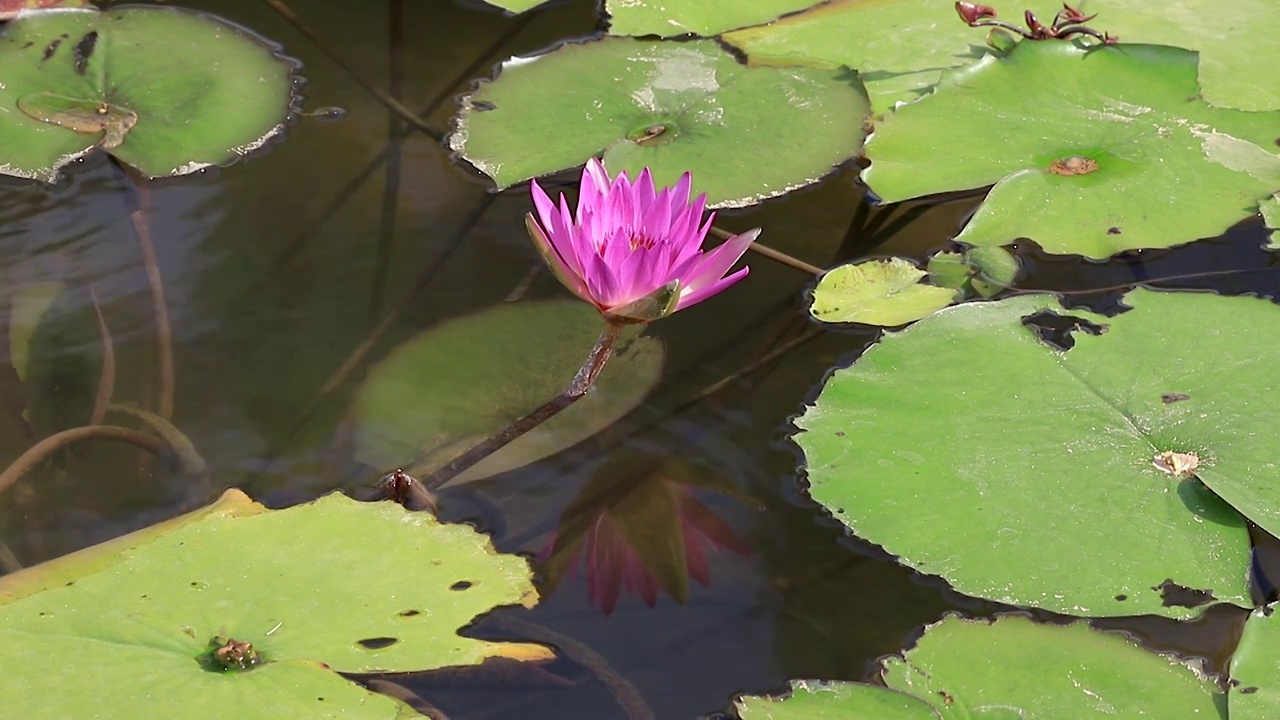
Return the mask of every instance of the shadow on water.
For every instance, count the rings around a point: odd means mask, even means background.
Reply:
[[[736,289],[653,327],[670,351],[659,390],[618,425],[547,460],[445,493],[441,513],[446,520],[469,520],[491,533],[500,550],[542,557],[544,600],[535,610],[500,609],[467,630],[476,636],[538,639],[561,647],[562,658],[543,668],[496,667],[391,678],[399,690],[426,698],[452,718],[618,718],[628,693],[643,699],[657,718],[693,717],[722,710],[735,692],[780,692],[789,677],[867,678],[876,657],[891,653],[949,610],[983,616],[1008,609],[967,599],[898,565],[877,548],[855,540],[804,495],[797,449],[787,441],[788,422],[830,367],[847,363],[877,337],[872,330],[815,331],[806,319],[805,296],[813,276],[752,256],[752,278]],[[156,188],[153,225],[175,328],[177,424],[194,442],[211,468],[206,482],[181,475],[126,448],[96,447],[60,458],[8,491],[0,510],[7,543],[27,565],[127,532],[208,500],[223,486],[240,486],[273,507],[306,500],[335,487],[365,488],[378,474],[343,455],[336,435],[367,367],[402,341],[442,322],[510,299],[564,297],[523,233],[530,198],[521,187],[495,196],[452,162],[436,137],[408,131],[313,42],[264,3],[188,2],[272,36],[305,63],[307,108],[336,105],[348,110],[341,123],[302,120],[270,153],[231,169]],[[87,167],[56,191],[0,186],[0,267],[7,289],[52,282],[93,291],[111,325],[119,369],[117,396],[144,405],[155,401],[155,355],[147,286],[118,185],[105,167]],[[517,19],[442,2],[373,4],[355,11],[321,0],[288,3],[327,47],[443,132],[466,78],[486,76],[493,61],[597,29],[594,3],[578,0]],[[769,245],[820,267],[873,254],[923,257],[944,244],[980,199],[970,196],[873,212],[848,167],[815,188],[720,218],[721,227],[737,231],[762,225]],[[1216,240],[1167,251],[1130,254],[1102,265],[1046,256],[1026,242],[1018,249],[1027,269],[1019,287],[1068,289],[1067,302],[1113,312],[1122,292],[1108,288],[1140,282],[1274,296],[1276,257],[1263,251],[1261,225],[1248,221]],[[73,405],[94,389],[77,358],[92,366],[97,336],[84,334],[85,293],[57,306],[54,336],[40,358],[69,368],[62,401]],[[1199,623],[1107,621],[1158,648],[1205,654],[1220,666],[1236,614],[1216,611]],[[21,432],[5,432],[0,461],[11,461],[25,446]],[[589,543],[615,548],[613,564],[590,560]],[[668,528],[664,534],[635,532],[638,517]],[[335,374],[363,343],[367,354],[346,374]],[[392,6],[403,12],[403,23],[387,25]]]

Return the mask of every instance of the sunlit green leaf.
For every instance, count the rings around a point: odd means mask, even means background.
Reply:
[[[1230,674],[1233,682],[1228,700],[1229,717],[1233,720],[1265,720],[1280,716],[1280,622],[1275,619],[1276,604],[1255,609],[1246,623],[1238,645],[1231,659]]]
[[[218,708],[242,718],[312,717],[393,718],[411,716],[405,706],[347,681],[335,672],[404,671],[474,663],[495,655],[523,658],[548,657],[544,648],[464,639],[456,631],[496,605],[531,602],[534,593],[524,559],[496,555],[484,537],[465,525],[443,525],[425,513],[409,513],[393,503],[360,504],[335,494],[283,511],[268,511],[232,490],[216,505],[186,518],[4,578],[0,592],[0,663],[6,668],[0,702],[15,718],[91,717],[105,707],[120,717],[188,717],[194,708]],[[244,671],[221,670],[210,652],[229,639],[248,643],[263,663]]]
[[[656,42],[616,37],[566,45],[541,56],[515,58],[503,64],[501,75],[464,98],[449,146],[503,188],[536,176],[580,166],[590,157],[601,154],[610,172],[627,171],[633,175],[648,166],[660,185],[674,185],[684,171],[692,172],[694,192],[705,192],[714,206],[745,206],[812,183],[860,152],[867,101],[857,78],[850,72],[796,68],[746,68],[712,41]]]
[[[881,545],[908,566],[942,577],[964,594],[1085,616],[1157,614],[1184,618],[1214,599],[1247,606],[1250,550],[1243,514],[1272,533],[1280,531],[1280,492],[1271,480],[1279,463],[1268,440],[1280,417],[1272,398],[1280,389],[1271,361],[1280,332],[1280,308],[1263,299],[1134,290],[1124,298],[1134,309],[1109,319],[1065,309],[1047,296],[1024,296],[950,307],[883,339],[850,367],[833,373],[815,404],[796,420],[812,496],[859,536]],[[1172,474],[1166,453],[1194,454],[1200,464],[1192,473]]]
[[[901,257],[840,266],[829,271],[822,277],[814,291],[810,312],[816,318],[825,322],[852,322],[891,327],[915,321],[951,304],[957,295],[952,288],[920,284],[926,273]]]
[[[1002,245],[1025,236],[1048,251],[1104,258],[1126,249],[1170,246],[1220,234],[1231,225],[1258,212],[1258,203],[1280,186],[1280,157],[1274,153],[1280,113],[1252,113],[1211,108],[1198,97],[1195,53],[1167,47],[1122,45],[1084,50],[1067,42],[1023,43],[1006,58],[989,57],[948,77],[930,96],[896,111],[877,126],[865,149],[872,165],[862,175],[872,191],[887,202],[996,183],[983,205],[955,240],[975,245]]]
[[[686,35],[711,36],[726,31],[771,21],[782,15],[804,9],[815,4],[819,0],[665,0],[661,2],[636,2],[632,0],[606,0],[606,10],[610,17],[610,30],[611,34],[640,36],[644,35],[671,36]]]
[[[53,181],[65,164],[99,147],[150,177],[186,174],[213,165],[226,165],[257,148],[281,132],[294,100],[294,63],[281,58],[275,46],[238,27],[210,15],[181,9],[133,6],[98,12],[90,9],[27,14],[9,23],[0,36],[0,63],[6,70],[0,89],[0,137],[0,174]]]

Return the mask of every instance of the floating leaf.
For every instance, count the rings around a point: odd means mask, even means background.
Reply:
[[[793,681],[789,696],[778,698],[745,696],[736,701],[735,708],[740,720],[865,720],[871,718],[878,720],[939,720],[939,716],[928,703],[910,695],[878,686],[849,682]]]
[[[559,394],[568,385],[604,326],[597,310],[576,300],[503,304],[475,315],[447,321],[400,346],[371,370],[355,399],[356,457],[370,467],[392,469],[422,458],[420,473],[441,465]],[[660,341],[632,333],[623,341],[589,393],[573,405],[459,476],[454,482],[464,482],[511,470],[572,446],[613,423],[641,403],[660,378],[664,354]]]
[[[1248,606],[1249,541],[1241,513],[1274,534],[1280,530],[1280,497],[1272,479],[1280,463],[1267,440],[1280,418],[1272,399],[1280,390],[1271,362],[1280,332],[1280,309],[1263,299],[1134,290],[1124,300],[1135,309],[1111,318],[1064,311],[1051,297],[1027,296],[955,306],[883,338],[851,367],[833,373],[815,404],[797,420],[813,497],[860,536],[881,545],[910,567],[943,577],[963,594],[1085,616],[1156,614],[1183,618],[1214,599]],[[1152,464],[1165,450],[1198,455],[1197,479],[1170,476]]]
[[[1232,688],[1228,700],[1229,715],[1232,720],[1268,720],[1280,716],[1280,622],[1275,619],[1276,604],[1254,610],[1245,624],[1240,641],[1231,659]]]
[[[0,89],[0,174],[54,181],[63,165],[99,147],[150,177],[181,175],[213,165],[225,165],[258,148],[282,131],[294,99],[294,63],[279,56],[277,47],[240,28],[211,15],[176,8],[124,7],[104,12],[80,10],[26,14],[8,24],[0,36],[0,63],[6,70]]]
[[[551,0],[482,0],[488,4],[503,9],[510,13],[519,14],[548,3]]]
[[[751,64],[802,64],[825,67],[853,67],[862,73],[876,113],[891,111],[895,103],[913,100],[936,83],[946,70],[967,66],[984,53],[988,30],[966,26],[957,16],[952,3],[939,0],[834,0],[777,22],[725,34],[724,40],[746,53]],[[1203,0],[1171,0],[1154,4],[1148,0],[1086,0],[1074,4],[1086,13],[1099,13],[1088,25],[1129,42],[1173,46],[1199,52],[1201,59],[1198,78],[1204,99],[1212,105],[1250,110],[1280,109],[1280,48],[1273,40],[1273,29],[1280,24],[1280,6],[1270,0],[1243,0],[1226,4]],[[984,3],[995,8],[1002,19],[1021,26],[1023,10],[1029,9],[1048,25],[1062,4],[1043,0],[995,1]]]
[[[991,246],[969,248],[964,253],[952,252],[938,252],[929,259],[927,269],[931,281],[936,285],[962,291],[964,297],[980,296],[990,298],[1007,288],[1015,281],[1020,267],[1019,259],[1001,247]]]
[[[89,0],[0,0],[0,21],[12,19],[21,11],[41,8],[60,8],[83,7],[90,5]]]
[[[1252,113],[1211,108],[1198,98],[1195,54],[1175,48],[1125,45],[1084,49],[1063,42],[1025,42],[1006,58],[989,57],[947,78],[928,98],[900,108],[878,125],[866,148],[871,164],[862,177],[878,196],[888,202],[996,183],[983,205],[955,240],[975,245],[1002,245],[1021,237],[1032,238],[1047,251],[1103,258],[1126,249],[1170,246],[1217,234],[1257,211],[1258,202],[1280,187],[1280,156],[1273,154],[1280,113]]]
[[[514,58],[503,64],[501,75],[463,98],[449,146],[504,188],[529,178],[581,165],[590,157],[601,153],[608,170],[635,173],[650,166],[658,185],[673,185],[686,170],[692,172],[695,192],[705,192],[713,206],[746,206],[812,183],[860,152],[868,104],[858,82],[851,73],[803,68],[746,68],[710,40],[679,43],[642,41],[629,38],[606,38],[588,42],[567,44],[542,56]]]
[[[1260,210],[1265,226],[1272,230],[1269,241],[1265,247],[1270,250],[1280,249],[1280,198],[1274,195],[1260,202]]]
[[[833,0],[777,22],[727,33],[722,39],[745,53],[750,65],[802,65],[827,68],[856,67],[862,76],[875,113],[889,112],[896,103],[915,99],[937,83],[944,70],[968,65],[985,54],[984,31],[970,28],[958,18],[952,3],[939,0]],[[1026,7],[1051,18],[1061,5],[1042,0],[988,3],[1005,15],[1017,17]]]
[[[283,511],[267,511],[233,489],[215,505],[185,518],[3,578],[0,594],[0,663],[6,668],[0,701],[14,717],[89,717],[108,707],[114,717],[188,717],[193,708],[215,708],[240,718],[313,717],[393,718],[410,716],[405,705],[371,693],[336,674],[419,670],[474,663],[495,655],[523,658],[548,657],[543,647],[482,642],[457,636],[457,630],[496,605],[529,602],[534,594],[525,560],[495,554],[484,536],[463,525],[443,525],[425,513],[409,513],[393,503],[361,504],[336,494]],[[217,668],[211,651],[231,640],[248,644],[262,663],[236,673]]]
[[[610,17],[610,34],[640,36],[646,35],[667,36],[687,35],[712,36],[730,30],[772,21],[782,15],[804,9],[815,4],[817,0],[666,0],[662,3],[636,2],[632,0],[608,0],[605,5]]]
[[[951,616],[927,628],[914,647],[901,655],[884,659],[882,677],[889,689],[851,683],[796,683],[790,696],[780,701],[748,698],[739,701],[742,720],[919,720],[946,717],[1037,718],[1192,717],[1219,718],[1221,695],[1216,684],[1197,669],[1146,650],[1125,636],[1097,631],[1080,621],[1066,626],[1035,623],[1025,615],[974,621]]]
[[[817,319],[826,322],[854,322],[889,327],[901,325],[917,320],[951,304],[957,296],[953,289],[920,284],[926,273],[901,257],[840,266],[829,271],[821,278],[815,290],[810,312]]]

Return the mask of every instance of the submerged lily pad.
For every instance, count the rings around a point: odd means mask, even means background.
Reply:
[[[281,131],[294,103],[294,62],[279,56],[277,47],[239,27],[211,15],[175,8],[132,6],[101,12],[87,9],[26,14],[8,24],[0,36],[0,65],[6,69],[0,88],[0,173],[53,182],[64,165],[99,147],[150,177],[181,175],[213,165],[225,165],[258,148]]]
[[[957,296],[954,289],[919,283],[927,274],[908,261],[898,257],[840,266],[831,270],[822,277],[814,291],[810,312],[815,318],[824,322],[852,322],[889,327],[902,325],[922,318],[951,304]]]
[[[1185,618],[1213,600],[1248,606],[1249,540],[1242,514],[1272,533],[1280,532],[1280,491],[1272,480],[1280,464],[1269,441],[1280,418],[1273,399],[1280,389],[1272,364],[1280,334],[1280,308],[1261,299],[1133,290],[1124,299],[1133,309],[1110,319],[1065,309],[1049,296],[1026,296],[954,306],[882,339],[850,367],[833,373],[814,405],[797,420],[813,497],[858,535],[879,544],[910,567],[943,577],[963,594],[1090,617],[1153,614]],[[1197,455],[1195,477],[1168,473],[1157,461],[1166,452]]]
[[[1280,157],[1273,153],[1280,113],[1251,113],[1210,108],[1198,96],[1195,53],[1167,47],[1124,45],[1084,49],[1062,42],[1023,42],[1007,57],[990,56],[946,78],[932,95],[897,110],[879,125],[865,148],[871,163],[862,178],[882,200],[889,202],[996,183],[981,208],[956,239],[974,245],[1002,245],[1021,237],[1032,238],[1047,251],[1104,258],[1125,249],[1165,247],[1219,234],[1233,224],[1258,212],[1258,203],[1280,187]]]
[[[1024,616],[1003,616],[993,621],[967,620],[952,616],[930,626],[912,649],[883,661],[882,679],[887,688],[851,683],[796,683],[786,699],[744,698],[738,702],[742,720],[913,720],[948,717],[1037,718],[1193,717],[1220,718],[1221,694],[1216,684],[1197,668],[1147,651],[1125,636],[1094,630],[1081,621],[1065,626],[1036,623]]]
[[[610,17],[610,34],[640,36],[645,35],[670,36],[685,35],[712,36],[726,31],[771,21],[785,14],[795,12],[816,4],[819,0],[666,0],[662,3],[638,2],[631,0],[606,0],[606,10]]]
[[[283,511],[268,511],[233,489],[214,506],[189,516],[4,578],[0,585],[0,663],[6,668],[0,701],[14,717],[90,717],[105,707],[120,717],[189,717],[196,707],[244,718],[309,717],[399,718],[412,715],[400,702],[371,693],[336,674],[418,670],[477,663],[487,657],[546,658],[548,651],[538,646],[491,643],[457,636],[457,630],[496,605],[531,602],[534,594],[525,560],[495,554],[485,537],[466,526],[441,524],[426,513],[409,513],[393,503],[360,504],[337,494]],[[232,643],[243,644],[244,670],[226,670],[218,661]]]
[[[371,370],[354,401],[357,459],[373,468],[409,467],[423,473],[448,461],[556,396],[569,384],[604,326],[597,310],[580,301],[558,300],[503,304],[478,314],[448,321],[402,344]],[[453,482],[465,482],[514,469],[566,449],[617,421],[644,399],[660,379],[664,353],[661,341],[629,331],[587,396],[457,477]]]
[[[449,147],[504,188],[532,177],[572,168],[601,153],[610,172],[625,170],[634,175],[648,166],[659,185],[673,185],[686,170],[692,173],[695,192],[706,192],[711,206],[745,206],[812,183],[860,152],[868,101],[853,73],[806,68],[746,68],[711,40],[676,43],[609,37],[598,40],[567,44],[540,56],[515,58],[503,64],[500,76],[463,98]]]

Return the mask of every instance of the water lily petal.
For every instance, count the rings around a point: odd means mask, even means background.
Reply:
[[[711,283],[716,282],[737,262],[760,233],[758,228],[731,237],[718,247],[704,255],[695,268],[684,278],[687,291],[696,291]]]
[[[550,239],[534,217],[533,213],[527,213],[526,218],[526,228],[538,252],[558,280],[568,289],[583,300],[591,301],[591,296],[586,285],[578,274],[570,268],[558,249]]]
[[[676,309],[681,310],[696,304],[722,291],[747,276],[750,267],[744,267],[739,271],[710,285],[694,291],[687,291],[681,297]]]

